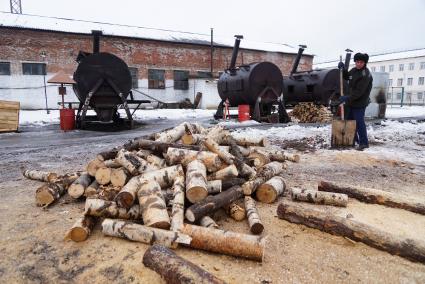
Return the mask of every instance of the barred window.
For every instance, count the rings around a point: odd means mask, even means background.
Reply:
[[[189,71],[186,71],[174,70],[174,89],[179,90],[188,90],[189,88]]]
[[[414,70],[414,63],[409,63],[409,70]]]
[[[397,79],[397,86],[399,86],[399,87],[403,85],[403,80],[404,79],[401,78]]]
[[[22,63],[22,68],[24,76],[25,75],[46,75],[46,64],[44,63]]]
[[[404,71],[404,64],[399,64],[399,71]]]
[[[389,72],[393,72],[394,70],[394,65],[389,65]]]
[[[417,94],[417,98],[418,100],[422,100],[423,98],[423,93],[422,92],[418,92]]]
[[[10,62],[0,62],[0,75],[11,75]]]
[[[424,85],[424,77],[419,77],[418,80],[418,85]]]
[[[165,70],[157,69],[148,69],[148,88],[151,89],[165,89]]]
[[[408,78],[407,81],[407,85],[410,86],[413,84],[413,78]]]
[[[132,84],[132,88],[138,88],[138,68],[133,67],[129,67],[130,75],[131,73]]]

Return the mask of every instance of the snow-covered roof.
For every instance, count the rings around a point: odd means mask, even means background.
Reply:
[[[420,48],[422,49],[417,49],[398,52],[384,53],[382,54],[370,55],[369,62],[370,63],[387,61],[411,58],[421,57],[425,57],[425,48]],[[317,69],[326,68],[330,68],[335,67],[337,66],[339,61],[336,60],[334,61],[325,62],[314,64],[314,68],[319,68]],[[352,59],[351,63],[354,64],[353,59]]]
[[[91,34],[91,30],[101,30],[104,35],[166,41],[172,42],[193,44],[210,45],[210,34],[204,34],[176,31],[144,27],[88,21],[24,14],[15,14],[4,12],[0,12],[0,27],[6,27],[32,29],[40,30],[66,32],[84,34]],[[297,48],[284,44],[250,41],[245,39],[241,41],[240,48],[273,52],[288,53],[293,54],[298,52]],[[220,46],[232,47],[234,44],[234,39],[230,37],[225,39],[214,36],[214,44]]]

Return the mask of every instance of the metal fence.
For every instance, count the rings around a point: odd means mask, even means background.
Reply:
[[[388,87],[387,92],[387,105],[393,105],[402,107],[404,105],[412,106],[413,105],[425,106],[425,92],[420,91],[414,92],[405,92],[405,88],[403,87]]]

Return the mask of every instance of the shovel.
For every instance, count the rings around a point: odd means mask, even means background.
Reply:
[[[334,118],[332,122],[331,145],[332,148],[341,147],[348,147],[346,146],[352,147],[354,143],[354,139],[356,131],[356,120],[345,120],[344,115],[344,103],[339,105],[341,117],[340,119]],[[340,73],[340,93],[342,97],[344,95],[343,84],[343,71],[341,68]],[[339,60],[342,62],[342,55]]]

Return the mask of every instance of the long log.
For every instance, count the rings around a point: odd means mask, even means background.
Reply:
[[[68,193],[72,198],[77,199],[84,195],[85,189],[91,184],[92,180],[91,176],[87,173],[83,173],[80,177],[71,184],[68,189]]]
[[[83,216],[76,221],[71,228],[66,234],[65,236],[65,240],[69,239],[74,241],[77,242],[85,241],[89,236],[95,224],[97,219],[95,217],[89,216]]]
[[[87,199],[85,203],[85,209],[84,214],[90,216],[100,217],[107,218],[111,218],[126,219],[135,220],[142,219],[141,212],[140,208],[138,204],[134,205],[129,209],[123,208],[117,206],[116,202],[112,201],[108,201],[100,199]]]
[[[363,202],[383,205],[385,206],[403,209],[420,214],[425,215],[425,202],[416,199],[408,196],[384,191],[376,189],[363,187],[339,184],[331,182],[325,181],[321,181],[318,186],[318,190],[321,191],[333,192],[347,194],[349,197],[357,199]]]
[[[260,169],[254,179],[250,180],[242,185],[243,190],[245,195],[250,195],[255,192],[256,189],[262,184],[274,176],[275,176],[282,172],[283,168],[283,167],[282,163],[278,162],[271,162]]]
[[[169,147],[166,155],[166,159],[170,165],[181,164],[185,167],[194,160],[198,160],[202,162],[206,167],[209,172],[214,172],[221,168],[222,163],[220,159],[217,154],[207,151],[194,151],[192,150]]]
[[[270,142],[266,139],[268,138],[251,136],[249,137],[243,137],[233,136],[232,134],[232,136],[237,144],[237,145],[246,147],[249,146],[259,146],[263,147],[271,145],[270,144]]]
[[[238,170],[234,164],[233,164],[229,166],[228,166],[213,173],[206,178],[209,180],[223,180],[235,177],[237,177],[239,173]]]
[[[120,207],[129,208],[133,205],[137,195],[137,192],[139,188],[140,184],[139,177],[137,176],[132,178],[131,178],[118,194],[116,195],[115,200]]]
[[[181,138],[185,133],[186,127],[191,126],[186,122],[184,122],[169,130],[161,132],[156,134],[155,141],[166,143],[171,143],[175,142]]]
[[[292,154],[286,153],[281,149],[279,149],[275,147],[261,147],[251,146],[250,148],[249,146],[250,153],[252,153],[256,152],[262,154],[266,156],[272,161],[284,162],[288,160],[294,162],[299,162],[300,158],[301,157],[297,154]]]
[[[29,179],[41,181],[46,182],[52,182],[58,178],[58,176],[56,173],[43,171],[35,170],[24,170],[22,173],[24,174],[22,175]]]
[[[211,180],[209,181],[208,181],[206,185],[207,185],[207,190],[209,195],[212,194],[217,194],[221,192],[222,190],[222,180]]]
[[[169,147],[176,148],[186,149],[190,150],[199,151],[202,149],[199,145],[186,145],[174,143],[164,143],[162,142],[143,139],[138,139],[133,142],[133,143],[137,145],[139,148],[152,151],[158,154],[166,153]]]
[[[225,163],[230,165],[234,163],[235,157],[231,154],[229,152],[223,151],[224,150],[220,149],[219,144],[212,139],[207,137],[202,142],[205,147],[212,152],[217,154]]]
[[[73,182],[79,178],[80,173],[71,173],[58,177],[55,181],[51,183],[47,183],[38,188],[37,188],[35,196],[37,206],[47,206],[51,204],[60,199],[66,192],[68,188]]]
[[[126,221],[117,220],[109,219],[105,219],[102,223],[102,230],[103,234],[110,236],[118,237],[126,239],[133,241],[140,242],[148,244],[160,244],[172,248],[176,248],[178,244],[182,244],[189,245],[191,241],[191,238],[183,233],[155,228],[137,224]]]
[[[158,245],[154,245],[147,249],[143,257],[143,264],[156,272],[168,283],[178,284],[189,283],[212,284],[220,284],[225,282],[216,277],[212,274],[203,269],[191,262],[182,258],[166,247]]]
[[[151,165],[148,162],[134,154],[123,149],[119,151],[115,160],[118,163],[123,167],[127,169],[132,175],[137,175],[137,174],[149,171],[158,169],[158,168]]]
[[[256,171],[247,164],[244,156],[240,149],[241,147],[236,144],[236,142],[232,136],[228,135],[225,138],[230,146],[230,153],[235,157],[234,162],[239,172],[242,177],[251,178],[252,178],[256,175]]]
[[[259,201],[265,203],[272,203],[277,200],[279,196],[283,195],[286,185],[284,178],[280,176],[274,176],[266,182],[259,186],[257,190],[256,191],[256,196]]]
[[[237,185],[241,185],[246,182],[246,180],[242,178],[240,178],[234,177],[236,178],[231,178],[223,180],[222,181],[222,191],[224,191],[232,187]]]
[[[186,219],[190,221],[190,222],[194,222],[198,220],[202,217],[210,214],[214,212],[223,207],[228,206],[232,202],[238,199],[243,197],[243,189],[239,186],[235,186],[225,191],[224,191],[216,195],[211,196],[211,195],[207,197],[199,202],[192,205],[187,209],[185,215]]]
[[[244,205],[245,203],[246,212],[250,229],[250,231],[254,234],[260,234],[263,232],[264,228],[259,216],[255,201],[250,197],[249,196],[245,196]]]
[[[357,221],[333,215],[314,208],[310,208],[300,203],[295,203],[282,202],[277,209],[277,213],[278,217],[293,223],[301,224],[335,235],[346,237],[355,241],[359,241],[378,249],[386,251],[392,254],[407,258],[415,261],[419,261],[425,264],[425,242],[419,240],[411,239],[389,232],[385,232],[379,229]]]
[[[204,198],[208,196],[206,173],[206,167],[202,162],[198,160],[194,160],[188,164],[186,174],[186,197],[191,203],[195,203],[200,201],[204,199]]]
[[[226,231],[218,229],[208,228],[187,224],[185,224],[181,232],[192,238],[189,246],[193,248],[200,249],[212,252],[224,254],[233,256],[242,257],[262,262],[264,253],[265,239],[261,237],[257,236]]]
[[[345,194],[336,193],[330,192],[326,192],[296,188],[291,188],[290,191],[292,200],[297,201],[301,201],[313,203],[317,204],[330,205],[342,207],[346,207],[348,203],[348,196]]]
[[[159,228],[166,229],[170,229],[170,219],[167,210],[166,206],[165,201],[162,197],[161,187],[156,181],[150,180],[140,181],[140,186],[138,192],[138,198],[143,219],[143,221],[146,226]]]
[[[182,228],[184,220],[184,206],[185,194],[184,196],[185,184],[184,175],[182,175],[175,178],[174,181],[172,189],[173,193],[173,197],[171,217],[171,221],[170,230],[174,231],[178,231]]]

